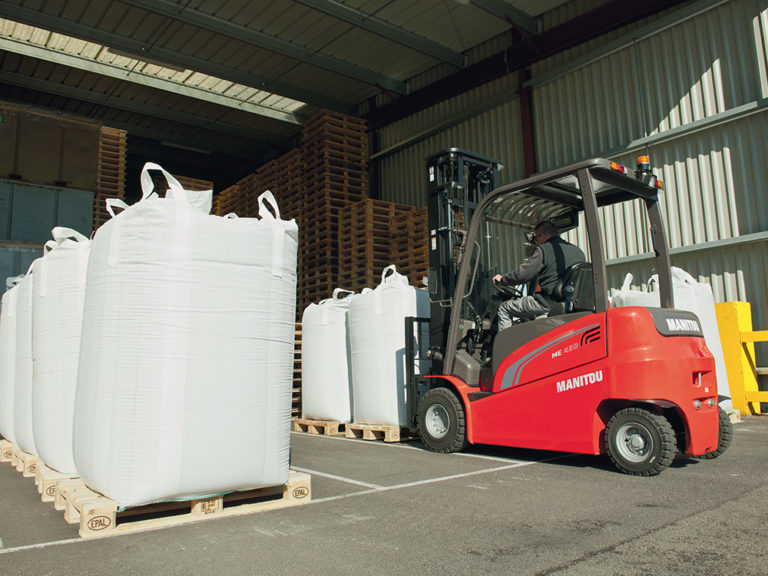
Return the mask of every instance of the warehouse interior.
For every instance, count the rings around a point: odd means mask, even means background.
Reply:
[[[0,324],[0,493],[0,573],[79,573],[104,567],[111,573],[299,572],[433,573],[543,574],[734,571],[764,574],[765,552],[743,559],[738,536],[766,532],[753,500],[766,492],[768,382],[768,5],[760,0],[0,0],[0,276],[5,282]],[[574,261],[543,291],[543,247],[570,243]],[[531,296],[547,309],[502,329],[499,306]],[[498,277],[541,254],[540,274],[505,292]]]

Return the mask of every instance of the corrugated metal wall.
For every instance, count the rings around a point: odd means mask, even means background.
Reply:
[[[539,169],[547,169],[593,154],[609,155],[632,167],[635,155],[648,149],[657,172],[665,182],[663,207],[674,263],[712,286],[716,300],[751,300],[755,325],[760,328],[768,327],[768,299],[764,290],[768,233],[768,197],[762,193],[768,181],[768,121],[766,61],[768,10],[763,1],[745,0],[726,3],[710,2],[711,8],[667,30],[628,43],[625,47],[534,87],[535,117]],[[626,258],[649,250],[645,223],[640,210],[625,206],[606,212],[606,242],[611,286],[620,286],[625,274],[632,271],[640,287],[651,273],[639,261]],[[552,74],[544,62],[538,72]]]
[[[378,160],[381,173],[382,199],[421,207],[426,204],[426,157],[444,149],[454,147],[466,149],[502,162],[505,166],[500,175],[501,183],[515,180],[522,172],[523,157],[521,136],[519,103],[515,95],[519,86],[515,76],[509,76],[433,107],[415,116],[386,127],[378,133],[379,148],[385,155]]]
[[[768,299],[766,295],[768,248],[768,125],[768,8],[763,0],[699,0],[652,21],[638,23],[631,32],[618,33],[539,63],[531,69],[538,170],[542,171],[590,156],[607,156],[633,167],[636,156],[649,150],[655,170],[665,182],[663,208],[673,253],[673,263],[712,285],[716,300],[751,300],[756,328],[768,329]],[[523,176],[519,107],[513,86],[516,75],[438,105],[378,132],[382,150],[397,150],[379,157],[382,199],[417,205],[425,204],[424,157],[452,145],[489,156],[505,163],[502,184]],[[648,278],[641,255],[649,250],[644,214],[629,205],[604,211],[611,286],[619,287],[626,272],[633,272],[638,283]],[[558,13],[543,18],[548,26],[558,23]],[[573,2],[577,9],[588,8],[590,2]],[[568,14],[568,5],[558,12]]]

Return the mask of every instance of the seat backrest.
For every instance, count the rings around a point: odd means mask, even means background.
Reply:
[[[553,291],[553,298],[557,301],[551,308],[548,316],[553,316],[580,311],[592,311],[594,307],[594,289],[592,264],[588,262],[581,262],[568,267]]]
[[[594,284],[592,263],[588,262],[583,262],[571,266],[565,273],[563,285],[563,292],[569,312],[578,311],[592,311],[594,308]]]

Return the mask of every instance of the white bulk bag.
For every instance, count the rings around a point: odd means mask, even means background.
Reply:
[[[616,292],[615,289],[611,297],[611,306],[616,307],[633,306],[656,307],[660,307],[660,298],[658,292],[653,291],[656,288],[657,276],[653,276],[649,279],[648,284],[649,291],[636,290],[631,288],[631,284],[634,278],[632,274],[628,273],[625,278],[621,288]]]
[[[406,277],[398,274],[393,264],[383,270],[381,284],[374,289],[357,295],[350,303],[350,339],[352,366],[354,406],[353,412],[355,423],[379,424],[407,426],[407,390],[405,356],[405,317],[429,317],[429,299],[426,291],[409,286]],[[427,336],[425,328],[420,337],[426,341]]]
[[[6,439],[15,443],[14,422],[14,411],[16,351],[16,323],[18,290],[17,285],[23,276],[9,277],[6,282],[7,291],[2,295],[2,306],[0,310],[0,434]]]
[[[674,304],[676,309],[685,310],[695,313],[699,319],[707,346],[714,357],[715,363],[718,393],[721,398],[728,398],[721,401],[721,406],[727,411],[732,411],[731,395],[729,387],[723,352],[717,322],[713,294],[709,284],[697,282],[688,272],[673,266],[671,270],[673,284]],[[630,289],[632,275],[628,274],[620,291],[612,296],[612,306],[637,306],[656,307],[660,306],[660,298],[658,290],[658,279],[656,275],[650,278],[648,284],[652,291],[644,292]]]
[[[298,231],[295,221],[281,221],[272,193],[266,192],[258,198],[260,219],[212,216],[193,206],[178,182],[165,172],[170,187],[164,199],[151,194],[147,169],[163,169],[148,164],[142,173],[143,199],[104,224],[92,239],[88,270],[74,426],[74,454],[77,471],[88,485],[125,506],[282,484],[288,481],[290,421],[294,349],[297,243]]]
[[[54,240],[46,246],[52,248],[37,262],[33,287],[32,311],[34,372],[32,398],[34,442],[39,456],[47,466],[61,472],[71,474],[76,472],[72,450],[73,419],[78,367],[87,266],[90,244],[89,238],[69,228],[57,227],[52,230]]]
[[[40,257],[31,264],[27,273],[20,281],[18,285],[16,328],[14,414],[14,433],[17,446],[26,452],[37,455],[37,450],[34,442],[32,400],[33,371],[32,341],[33,343],[32,307],[33,285],[36,265],[40,262]]]
[[[350,291],[335,289],[332,298],[311,304],[305,309],[302,318],[302,417],[306,419],[332,420],[347,423],[352,422],[351,368],[349,342],[349,304],[354,297]]]

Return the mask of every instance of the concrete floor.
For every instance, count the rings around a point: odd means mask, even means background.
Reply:
[[[764,575],[768,573],[768,523],[764,517],[768,493],[768,417],[750,417],[736,425],[733,445],[723,456],[710,462],[680,458],[659,477],[634,478],[615,472],[606,458],[482,447],[461,454],[441,455],[425,451],[417,444],[392,444],[292,433],[292,466],[312,474],[312,503],[302,506],[94,540],[83,540],[51,504],[42,503],[31,479],[24,478],[7,463],[0,464],[0,575],[209,575],[398,574],[645,575]]]

